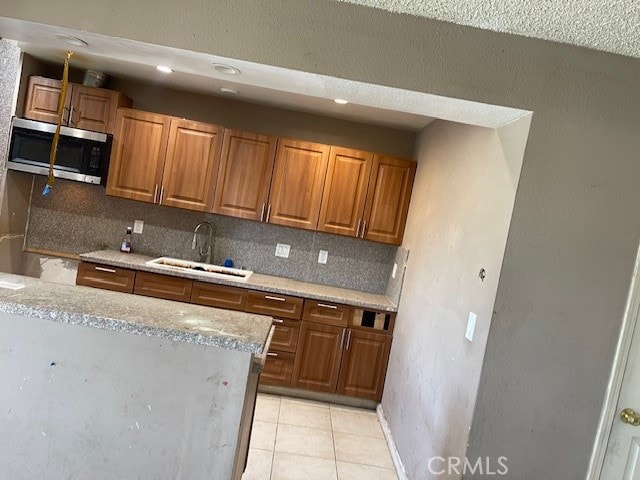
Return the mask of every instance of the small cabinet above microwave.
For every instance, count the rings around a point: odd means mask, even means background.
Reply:
[[[75,128],[113,134],[115,126],[116,111],[118,107],[131,107],[131,100],[120,92],[112,90],[73,83],[69,83],[63,113],[63,125]],[[29,85],[25,104],[24,117],[28,119],[50,123],[57,123],[57,111],[61,90],[61,81],[44,77],[32,76],[29,80]]]

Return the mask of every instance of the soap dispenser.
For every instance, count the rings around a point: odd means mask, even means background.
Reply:
[[[132,229],[131,227],[127,227],[125,236],[124,237],[121,244],[120,251],[123,252],[127,253],[131,253],[132,249]]]

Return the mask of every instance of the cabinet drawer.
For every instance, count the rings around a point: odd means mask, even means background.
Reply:
[[[295,353],[298,341],[300,322],[296,320],[280,319],[273,319],[274,330],[270,350],[289,352]]]
[[[286,352],[272,352],[268,352],[267,357],[262,374],[260,376],[260,383],[273,385],[286,386],[290,386],[291,385],[295,354]]]
[[[311,300],[305,300],[303,315],[303,319],[312,322],[342,327],[346,327],[348,323],[351,307],[344,305],[327,302]]]
[[[246,311],[248,312],[269,315],[273,317],[295,319],[300,319],[302,314],[303,300],[302,298],[284,295],[253,291],[249,291],[247,299]]]
[[[128,269],[97,264],[86,262],[80,262],[77,273],[76,284],[127,293],[133,293],[136,272]]]
[[[183,302],[190,302],[193,281],[186,279],[144,272],[138,272],[136,276],[134,291],[135,294]]]
[[[244,311],[246,306],[247,290],[239,288],[217,285],[194,281],[191,296],[191,303],[227,309]]]

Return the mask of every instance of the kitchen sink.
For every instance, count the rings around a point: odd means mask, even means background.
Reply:
[[[211,277],[220,278],[241,282],[247,281],[253,272],[251,271],[203,263],[166,257],[162,257],[145,262],[149,265],[153,265],[166,270],[188,272],[196,273]]]

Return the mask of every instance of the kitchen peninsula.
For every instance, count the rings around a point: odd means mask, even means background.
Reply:
[[[146,478],[169,479],[240,478],[244,463],[260,367],[270,342],[271,318],[266,316],[218,309],[84,287],[54,284],[23,276],[0,274],[0,369],[3,385],[0,402],[5,410],[0,423],[0,434],[4,440],[0,473],[1,478]]]

